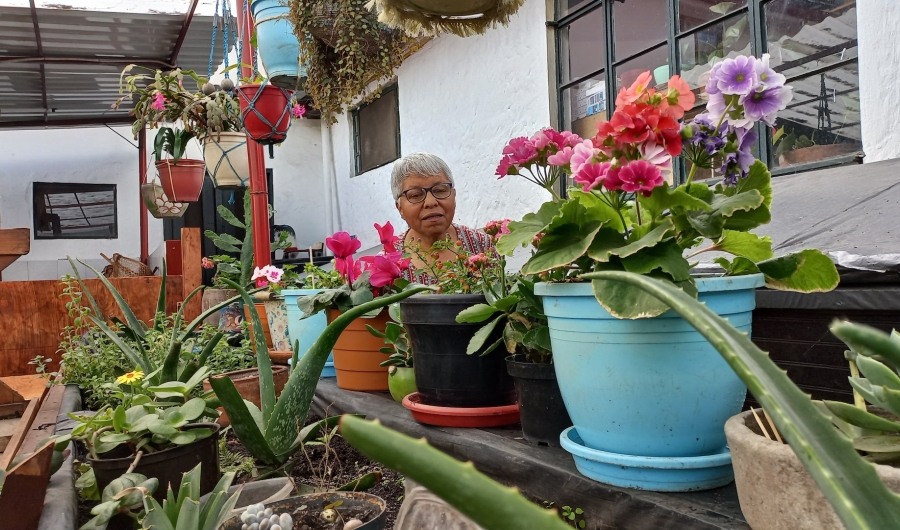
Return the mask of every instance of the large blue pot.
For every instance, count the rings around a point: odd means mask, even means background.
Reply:
[[[724,426],[726,420],[740,411],[746,395],[746,387],[720,355],[692,326],[672,310],[651,319],[621,320],[609,314],[595,299],[589,283],[565,284],[536,284],[535,292],[543,297],[544,311],[548,315],[555,370],[564,402],[579,436],[586,447],[609,453],[655,457],[688,457],[712,455],[724,452],[726,445]],[[749,334],[755,301],[755,289],[765,284],[763,274],[749,276],[698,278],[699,300],[740,330]]]
[[[280,0],[254,0],[251,5],[252,14],[256,29],[257,45],[259,56],[268,79],[270,83],[278,87],[293,90],[297,88],[298,77],[306,73],[299,71],[299,44],[288,18],[289,14],[289,7]]]
[[[284,297],[287,309],[289,334],[292,342],[299,339],[299,356],[302,357],[316,341],[327,326],[327,321],[324,311],[305,319],[301,318],[303,314],[297,304],[298,297],[316,294],[322,291],[321,289],[284,289],[281,293]],[[335,377],[335,372],[332,355],[330,353],[321,377]]]

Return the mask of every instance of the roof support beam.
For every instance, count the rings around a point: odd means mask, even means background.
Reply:
[[[37,14],[35,2],[34,0],[29,0],[30,10],[34,31],[35,39],[39,57],[44,55],[40,30]],[[44,110],[44,119],[47,120],[49,112],[47,97],[46,74],[44,65],[42,63],[40,67],[42,102]]]
[[[0,121],[0,129],[22,128],[31,129],[42,129],[72,127],[115,125],[121,125],[132,124],[135,118],[127,115],[96,118],[83,118],[65,119],[42,121],[38,118],[15,121]]]
[[[0,55],[0,63],[27,63],[50,64],[98,64],[121,65],[134,64],[152,66],[159,66],[167,68],[174,68],[173,64],[162,60],[146,58],[106,58],[84,57],[50,57],[6,56]]]
[[[169,58],[169,63],[173,64],[177,64],[177,58],[187,35],[193,17],[198,4],[200,0],[192,0],[189,8],[185,16],[185,18],[171,55]]]

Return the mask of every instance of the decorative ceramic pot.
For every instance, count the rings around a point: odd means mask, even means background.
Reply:
[[[264,302],[271,340],[272,344],[271,348],[280,352],[292,351],[292,347],[288,327],[288,318],[286,306],[284,299],[276,299]]]
[[[207,288],[202,292],[201,311],[204,312],[213,307],[229,299],[238,296],[238,291],[231,289],[223,289]],[[222,317],[222,312],[227,308],[224,308],[218,312],[204,319],[204,323],[221,329]]]

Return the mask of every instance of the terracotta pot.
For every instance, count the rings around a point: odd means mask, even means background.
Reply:
[[[257,367],[247,369],[229,372],[211,376],[211,378],[221,378],[226,377],[231,379],[242,398],[253,403],[258,407],[261,407],[259,377]],[[276,396],[280,395],[288,379],[289,375],[288,370],[286,366],[273,366],[272,369],[275,388]],[[230,425],[230,421],[222,406],[218,410],[222,413],[216,423],[224,427]],[[208,380],[203,382],[204,391],[212,390]]]
[[[342,389],[364,391],[389,391],[388,368],[378,365],[388,357],[379,351],[384,345],[383,339],[371,335],[366,328],[367,324],[383,332],[389,319],[388,311],[384,310],[375,318],[357,318],[342,332],[333,349],[334,361],[337,377],[337,386]],[[328,308],[326,312],[329,324],[335,320],[342,312]]]
[[[741,508],[748,524],[755,530],[840,530],[844,528],[834,511],[790,446],[764,437],[749,410],[730,418],[725,425],[725,432],[731,452],[736,485]],[[888,488],[900,494],[900,469],[885,465],[875,465],[875,470]]]
[[[238,291],[231,289],[217,289],[209,288],[202,291],[201,312],[205,312],[210,308],[238,295]],[[204,320],[204,323],[218,328],[220,326],[221,310],[211,315]]]
[[[197,202],[201,193],[205,175],[205,163],[201,160],[181,158],[175,164],[172,159],[166,159],[156,163],[159,176],[165,194],[171,201],[182,202]]]
[[[241,109],[241,115],[247,135],[259,143],[266,144],[276,144],[284,141],[291,122],[291,112],[289,106],[289,101],[292,91],[276,87],[269,84],[262,85],[256,84],[240,85],[236,89]]]
[[[830,144],[816,145],[784,152],[779,159],[780,165],[794,165],[820,161],[856,152],[862,150],[859,146],[852,143],[839,143],[837,144]]]
[[[260,302],[261,303],[255,303],[254,305],[259,316],[268,348],[272,349],[273,345],[268,322],[266,310],[264,303]],[[253,324],[250,315],[249,309],[245,304],[244,309],[245,320],[249,323],[249,330],[251,334],[251,344],[254,354],[256,351],[255,340],[252,340]]]
[[[282,365],[288,365],[288,361],[292,359],[293,352],[289,350],[287,351],[269,350],[269,355],[270,359],[273,364]]]

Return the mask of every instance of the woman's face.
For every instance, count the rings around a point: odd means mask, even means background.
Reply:
[[[405,195],[401,195],[396,203],[399,213],[413,231],[422,236],[435,239],[443,239],[450,229],[455,213],[455,202],[456,192],[454,188],[449,197],[442,199],[436,199],[431,192],[427,193],[424,201],[419,203],[410,203]],[[428,188],[441,183],[446,183],[450,181],[444,176],[429,176],[411,175],[403,181],[402,192],[414,188]]]

